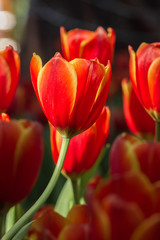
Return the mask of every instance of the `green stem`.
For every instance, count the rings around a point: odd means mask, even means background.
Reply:
[[[156,121],[156,129],[155,136],[155,140],[160,142],[160,122],[158,121]]]
[[[45,202],[48,198],[52,191],[57,181],[62,169],[65,158],[70,140],[70,138],[63,138],[61,150],[59,156],[59,158],[54,171],[50,180],[46,188],[42,194],[32,207],[18,220],[15,224],[4,236],[1,240],[11,240],[14,236],[24,225],[28,223],[28,222],[34,214]]]
[[[80,199],[79,198],[79,189],[78,180],[77,179],[75,180],[71,180],[72,184],[72,187],[74,196],[74,200],[75,204],[79,204]]]
[[[5,233],[5,224],[6,214],[4,213],[3,212],[0,216],[0,237],[2,237]]]

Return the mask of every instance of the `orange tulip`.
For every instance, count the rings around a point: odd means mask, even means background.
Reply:
[[[155,134],[155,123],[153,119],[151,117],[145,110],[137,98],[137,97],[132,87],[132,86],[131,82],[127,81],[127,79],[123,79],[122,83],[123,101],[123,107],[125,119],[128,126],[128,127],[132,133],[138,136],[141,136],[145,138],[153,138]]]
[[[108,134],[109,130],[109,126],[110,114],[109,108],[105,107],[104,107],[99,117],[95,123],[88,129],[82,133],[76,136],[75,136],[71,139],[63,167],[63,172],[68,175],[72,178],[76,178],[87,171],[93,166],[97,159],[106,141]],[[58,131],[50,124],[51,140],[51,147],[53,159],[56,164],[57,162],[60,151],[62,142],[62,138]]]
[[[31,77],[34,88],[43,110],[50,123],[65,137],[71,137],[82,132],[91,126],[96,120],[101,112],[102,109],[105,104],[108,94],[110,84],[111,72],[110,62],[106,67],[98,62],[98,60],[75,59],[69,62],[68,62],[57,52],[54,57],[42,67],[42,62],[40,57],[34,54],[31,61]]]
[[[0,112],[6,111],[11,103],[13,99],[14,95],[16,91],[19,80],[20,72],[20,58],[17,52],[10,46],[8,47],[6,47],[5,50],[1,51],[0,54]]]
[[[115,33],[113,29],[112,28],[108,28],[108,34],[102,27],[98,27],[96,31],[92,31],[79,29],[74,29],[67,32],[66,31],[64,27],[61,27],[60,30],[61,41],[63,56],[64,54],[65,59],[69,61],[74,59],[75,58],[80,58],[91,59],[98,58],[98,59],[102,64],[106,65],[109,59],[112,62],[114,52],[115,42]]]
[[[21,120],[17,121],[15,120],[11,120],[5,117],[0,122],[0,211],[12,206],[12,205],[16,204],[25,198],[30,192],[38,176],[41,164],[43,151],[42,126],[38,123],[25,120]]]
[[[154,120],[159,121],[160,119],[160,96],[159,92],[160,84],[160,43],[153,43],[149,44],[145,43],[142,43],[135,54],[131,46],[129,46],[130,59],[129,66],[130,76],[134,90],[139,100],[143,106],[147,111],[153,118]]]

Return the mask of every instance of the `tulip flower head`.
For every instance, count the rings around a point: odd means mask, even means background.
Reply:
[[[160,143],[158,142],[150,142],[142,140],[134,136],[124,133],[117,137],[112,145],[109,158],[110,160],[110,165],[111,175],[122,174],[129,171],[143,172],[149,179],[152,182],[156,182],[160,180]]]
[[[18,53],[10,46],[7,46],[4,51],[0,51],[0,112],[6,111],[11,103],[15,94],[19,80],[20,72],[20,58]]]
[[[106,65],[109,59],[112,62],[114,52],[115,40],[115,33],[113,29],[112,28],[108,28],[108,34],[102,27],[98,27],[96,31],[92,31],[80,29],[74,29],[67,32],[66,31],[64,27],[60,27],[60,31],[62,50],[65,59],[69,61],[75,59],[73,58],[78,58],[93,59],[97,57],[100,62],[101,63],[105,65]]]
[[[140,136],[144,138],[149,138],[153,139],[153,138],[155,134],[155,122],[150,115],[146,112],[144,108],[141,104],[136,95],[132,87],[132,84],[127,79],[123,79],[122,82],[123,102],[123,107],[125,119],[128,126],[128,127],[132,133],[138,136]]]
[[[55,56],[42,67],[42,62],[40,57],[34,54],[31,61],[31,76],[33,85],[37,96],[40,102],[42,108],[49,122],[60,132],[62,136],[71,137],[82,132],[91,126],[96,120],[100,114],[102,109],[105,104],[108,94],[111,76],[111,66],[109,62],[107,66],[100,64],[98,60],[88,60],[80,58],[75,59],[69,62],[64,59],[58,52]]]
[[[73,178],[75,179],[87,171],[93,166],[97,159],[106,141],[108,135],[109,129],[110,113],[109,108],[105,107],[104,107],[99,117],[95,123],[88,129],[82,133],[78,135],[73,137],[71,140],[63,167],[63,174],[68,175],[71,179]],[[51,142],[51,147],[53,159],[56,164],[57,162],[60,151],[62,142],[62,138],[58,131],[50,124]]]
[[[42,161],[43,149],[42,126],[39,123],[25,120],[10,120],[6,116],[2,116],[2,118],[0,121],[0,211],[4,211],[23,200],[30,192],[35,183],[36,179],[37,179],[41,164]]]
[[[136,54],[130,45],[129,47],[130,59],[129,65],[130,77],[133,87],[138,98],[141,103],[148,113],[152,116],[155,121],[160,121],[160,96],[159,92],[160,86],[160,43],[156,42],[158,43],[150,43],[152,44],[142,43],[136,52]]]

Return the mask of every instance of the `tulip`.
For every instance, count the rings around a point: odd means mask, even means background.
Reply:
[[[87,204],[90,212],[91,218],[90,223],[93,239],[110,240],[130,240],[133,234],[141,225],[145,221],[155,215],[156,207],[156,203],[157,201],[154,187],[145,176],[145,175],[134,172],[127,172],[129,173],[119,174],[115,175],[108,179],[102,179],[96,183],[97,185],[90,184],[87,188],[86,195]],[[153,233],[149,230],[150,234]],[[155,234],[151,235],[155,237]],[[154,238],[148,238],[153,240]]]
[[[110,84],[111,72],[111,67],[109,61],[107,66],[100,64],[98,60],[75,59],[69,62],[68,62],[57,52],[54,57],[42,67],[42,62],[39,56],[34,54],[31,61],[31,76],[33,85],[37,96],[40,102],[42,108],[49,122],[60,132],[62,136],[69,138],[84,131],[92,125],[97,119],[106,101],[108,94]]]
[[[40,208],[33,217],[34,222],[31,226],[28,232],[27,237],[28,239],[33,240],[31,239],[38,240],[50,240],[57,239],[57,238],[61,231],[64,226],[65,222],[65,218],[59,214],[55,212],[52,206],[50,205]]]
[[[143,172],[150,180],[152,182],[156,182],[160,180],[160,143],[158,142],[151,142],[143,141],[135,137],[128,134],[123,134],[117,137],[112,145],[109,158],[110,162],[110,167],[112,176],[113,175],[118,174],[122,174],[129,171]]]
[[[160,84],[160,43],[153,43],[149,44],[145,43],[142,43],[139,47],[136,53],[134,51],[130,45],[129,48],[130,58],[129,65],[130,79],[131,79],[133,87],[138,98],[141,103],[148,113],[152,116],[155,121],[160,121],[160,96],[159,92]]]
[[[18,203],[28,196],[35,183],[39,173],[42,160],[43,149],[42,128],[39,123],[25,120],[9,120],[9,118],[3,118],[0,122],[0,211],[6,210],[12,206]]]
[[[27,237],[28,239],[33,240],[31,239],[38,240],[55,240],[53,239],[62,240],[77,240],[86,239],[87,236],[88,238],[88,232],[89,214],[88,209],[86,205],[77,205],[73,206],[71,210],[69,212],[66,218],[65,218],[56,212],[55,212],[53,207],[49,205],[50,206],[45,206],[38,211],[34,216],[33,219],[35,220],[28,232]]]
[[[109,130],[109,126],[110,114],[109,108],[105,107],[104,107],[99,117],[95,123],[88,129],[82,133],[78,135],[73,137],[70,142],[65,160],[63,167],[63,173],[66,175],[70,176],[72,178],[77,178],[82,174],[83,174],[87,171],[93,166],[97,159],[106,141],[108,134]],[[56,164],[57,162],[60,151],[62,142],[62,138],[58,131],[50,124],[50,130],[51,148],[53,159]]]
[[[19,80],[20,72],[20,58],[18,53],[10,46],[8,47],[6,47],[5,50],[1,51],[0,54],[0,112],[6,111],[10,105],[12,101],[16,91]]]
[[[101,27],[98,27],[96,31],[95,32],[87,30],[77,29],[79,28],[68,31],[67,33],[64,27],[61,27],[60,30],[61,41],[62,51],[65,59],[69,61],[73,60],[75,58],[80,58],[91,59],[98,58],[100,62],[101,63],[105,65],[106,65],[109,59],[112,62],[114,52],[115,42],[115,33],[113,29],[109,28],[107,29],[108,33]]]
[[[146,138],[153,138],[155,134],[155,123],[153,119],[151,117],[145,110],[137,98],[137,97],[132,87],[132,85],[127,79],[123,79],[122,83],[123,101],[123,107],[125,119],[128,126],[128,127],[133,134]]]

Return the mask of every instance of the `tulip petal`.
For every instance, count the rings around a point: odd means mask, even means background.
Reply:
[[[67,39],[67,33],[64,27],[60,27],[60,33],[61,43],[63,55],[65,59],[69,61],[70,60],[70,56],[68,44]]]
[[[131,132],[138,136],[143,136],[143,139],[145,136],[145,138],[154,136],[155,132],[155,123],[153,119],[151,117],[146,111],[139,101],[132,87],[131,82],[126,79],[123,79],[122,82],[123,102],[123,108],[126,121],[127,125]]]
[[[69,50],[70,56],[69,55],[70,59],[68,60],[74,60],[72,59],[79,57],[83,57],[80,54],[81,48],[80,50],[81,43],[87,39],[90,39],[95,33],[91,31],[81,29],[77,28],[76,29],[70,30],[67,34],[67,42]],[[89,59],[91,59],[90,57]]]
[[[74,60],[70,62],[72,63],[77,73],[78,81],[77,96],[75,104],[75,108],[73,110],[73,114],[71,119],[71,123],[72,125],[76,124],[75,129],[79,128],[78,127],[82,128],[82,126],[86,123],[85,129],[84,126],[83,129],[84,130],[89,127],[94,123],[93,121],[88,126],[88,118],[90,118],[91,112],[95,101],[95,97],[100,86],[101,86],[102,82],[102,81],[107,82],[103,79],[105,72],[104,66],[99,64],[95,61],[90,61],[83,59],[74,59]],[[100,106],[100,111],[102,110],[102,106]],[[105,100],[106,102],[106,98],[104,96]],[[103,105],[104,107],[104,102]]]
[[[78,205],[74,205],[69,212],[66,219],[65,224],[65,225],[74,224],[88,224],[90,220],[89,210],[87,205],[80,205],[76,204]]]
[[[112,145],[110,153],[109,162],[110,160],[110,170],[112,175],[117,174],[122,174],[127,171],[139,171],[140,169],[139,162],[134,150],[134,146],[140,143],[141,143],[139,139],[135,137],[128,134],[121,134],[121,135],[117,137]],[[125,155],[124,153],[125,151]]]
[[[39,99],[39,97],[37,87],[37,83],[38,75],[40,71],[42,68],[42,61],[40,57],[41,56],[39,56],[35,54],[33,54],[33,56],[31,60],[30,67],[31,78],[32,82],[37,98]]]
[[[160,238],[160,214],[154,214],[149,218],[143,221],[137,228],[133,234],[130,240],[159,240]]]
[[[9,87],[7,92],[6,93],[6,98],[5,96],[4,100],[2,96],[3,101],[4,101],[3,105],[4,105],[6,109],[3,110],[5,110],[7,109],[11,102],[13,98],[18,85],[20,74],[20,58],[17,52],[13,50],[14,49],[10,46],[8,47],[6,47],[4,51],[1,51],[1,54],[5,60],[9,68],[11,80],[6,84],[10,84],[7,86]]]
[[[11,84],[11,77],[10,70],[7,63],[4,58],[0,55],[0,95],[2,100],[3,98],[3,101],[7,101],[6,94],[7,96],[10,90]]]
[[[107,195],[111,194],[115,194],[122,198],[124,201],[131,202],[135,202],[140,208],[144,214],[146,216],[150,216],[153,211],[154,211],[155,207],[155,191],[153,186],[150,182],[148,178],[143,174],[135,172],[127,172],[127,173],[119,175],[118,174],[113,176],[112,177],[109,181],[104,181],[101,185],[97,190],[97,196],[100,200],[104,199]]]
[[[88,239],[89,230],[87,225],[83,224],[79,224],[81,225],[75,224],[71,224],[73,225],[68,225],[63,228],[58,238],[58,240],[77,240]]]
[[[102,109],[106,102],[109,90],[111,78],[111,66],[109,61],[108,64],[105,68],[105,73],[103,79],[102,79],[98,89],[97,92],[94,102],[90,111],[90,114],[88,118],[84,124],[83,126],[84,130],[86,128],[86,124],[91,125],[96,121],[102,110]]]
[[[155,58],[159,57],[160,53],[160,48],[153,44],[150,44],[142,43],[138,49],[136,55],[136,59],[137,59],[136,63],[137,63],[136,67],[137,73],[136,72],[137,82],[137,86],[139,90],[139,95],[140,93],[143,104],[144,107],[149,110],[152,106],[152,102],[151,97],[149,92],[148,75],[148,70],[150,66],[155,59]]]
[[[44,112],[51,123],[52,124],[63,133],[63,131],[67,132],[68,125],[68,119],[69,119],[74,106],[77,92],[77,75],[73,65],[69,63],[59,55],[57,54],[43,67],[39,73],[38,77],[37,86],[39,96]]]
[[[98,27],[94,34],[89,38],[81,42],[80,51],[80,57],[87,59],[93,59],[97,57],[101,63],[102,63],[105,65],[107,64],[108,60],[112,61],[113,55],[114,44],[112,41],[114,38],[113,39],[109,37],[105,30],[101,27]],[[111,36],[112,31],[109,30]],[[106,57],[107,55],[107,59]],[[115,40],[114,41],[115,43]]]
[[[136,55],[132,47],[130,45],[128,48],[130,56],[129,65],[129,71],[130,77],[133,87],[134,90],[137,96],[141,103],[141,98],[140,98],[138,89],[137,88],[137,84],[136,73],[137,75],[136,70]]]
[[[34,221],[30,228],[28,232],[28,235],[29,239],[33,239],[44,240],[44,239],[49,240],[54,240],[58,239],[58,237],[65,224],[65,220],[62,216],[55,212],[52,206],[48,205],[49,206],[42,207],[34,216]]]
[[[151,96],[152,104],[153,111],[160,113],[160,96],[159,91],[156,90],[160,88],[160,57],[159,57],[155,59],[150,66],[148,72],[148,81],[150,96]]]
[[[10,69],[11,75],[12,80],[13,78],[13,84],[14,82],[13,86],[17,86],[20,75],[20,59],[19,55],[16,51],[15,52],[11,46],[7,46],[5,50],[1,52],[1,53],[5,59]]]
[[[144,215],[139,206],[135,203],[124,201],[118,196],[113,194],[112,196],[112,194],[103,199],[101,203],[103,208],[106,213],[108,213],[111,224],[111,239],[121,239],[126,240],[130,239],[131,235],[135,229],[144,219]]]

